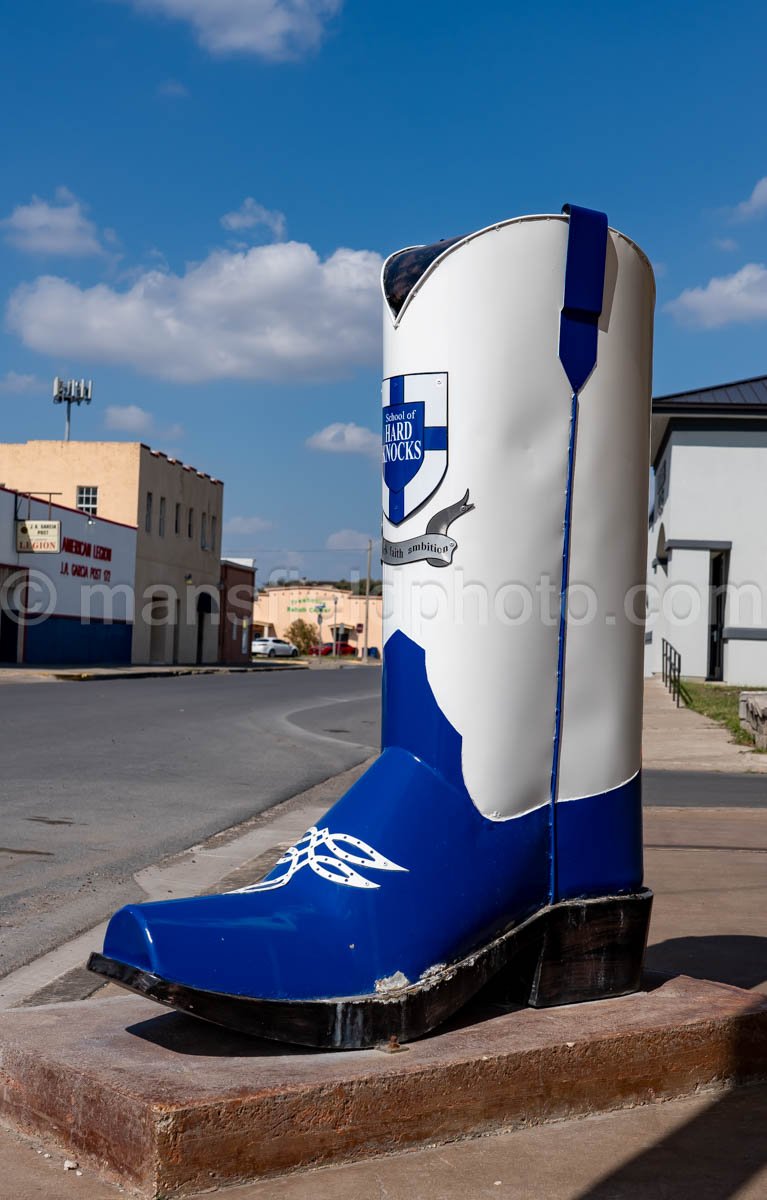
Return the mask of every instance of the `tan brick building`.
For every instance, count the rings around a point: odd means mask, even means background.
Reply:
[[[253,608],[253,636],[271,635],[284,638],[293,620],[301,618],[318,627],[322,643],[333,643],[335,638],[354,647],[358,656],[362,656],[365,642],[366,597],[352,595],[349,591],[332,586],[291,585],[284,586],[269,586],[258,592]],[[380,658],[382,647],[382,596],[374,595],[368,599],[368,647]]]
[[[52,492],[56,503],[96,516],[136,527],[135,609],[132,649],[133,663],[185,663],[217,661],[219,642],[218,623],[223,482],[137,442],[30,441],[25,443],[0,444],[0,485],[45,498]]]

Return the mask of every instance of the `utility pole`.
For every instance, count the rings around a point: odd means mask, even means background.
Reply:
[[[338,596],[334,594],[334,631],[333,654],[336,658],[338,654],[338,629],[337,616]]]
[[[368,664],[369,636],[369,604],[371,580],[371,566],[373,541],[370,538],[368,542],[367,565],[364,616],[364,663]]]

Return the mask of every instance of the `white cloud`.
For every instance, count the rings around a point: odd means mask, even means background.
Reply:
[[[382,260],[375,252],[340,248],[323,261],[307,243],[287,242],[234,251],[217,250],[179,275],[158,269],[145,270],[122,291],[103,283],[84,289],[59,276],[46,275],[17,288],[9,300],[7,315],[10,328],[30,347],[42,353],[127,366],[154,377],[189,383],[218,379],[309,380],[338,377],[352,367],[376,362],[380,354],[380,302],[377,284]]]
[[[17,206],[9,216],[0,221],[6,240],[17,249],[30,253],[77,257],[103,254],[103,250],[96,227],[87,217],[80,201],[65,188],[57,188],[53,204],[34,195],[28,204]]]
[[[262,226],[267,227],[277,240],[281,240],[284,236],[286,228],[286,219],[284,214],[276,210],[270,210],[259,204],[251,197],[246,197],[239,209],[225,214],[220,219],[221,226],[230,231],[240,232]]]
[[[350,529],[342,529],[329,535],[326,542],[326,550],[367,550],[370,535]]]
[[[365,454],[379,459],[381,452],[381,441],[380,436],[368,429],[351,422],[347,423],[335,422],[306,438],[306,444],[309,448],[324,452]]]
[[[177,99],[188,98],[190,94],[189,90],[184,84],[173,78],[162,81],[157,88],[157,94],[162,97]]]
[[[734,239],[726,237],[713,239],[713,245],[722,252],[730,253],[736,251],[738,248],[738,244]]]
[[[154,420],[150,413],[136,405],[127,405],[123,406],[109,405],[105,411],[104,423],[106,428],[113,431],[143,434],[151,432],[154,426]]]
[[[159,427],[155,418],[152,414],[136,405],[108,405],[105,411],[104,423],[105,429],[118,433],[124,433],[147,438],[151,437],[153,441],[161,440],[165,443],[172,443],[184,437],[184,430],[181,424],[175,423],[165,427]]]
[[[746,221],[760,216],[767,212],[767,176],[760,179],[756,184],[747,200],[743,201],[736,205],[733,214],[736,219]]]
[[[748,263],[735,273],[727,276],[713,278],[703,287],[687,289],[665,307],[678,318],[691,325],[703,328],[714,328],[729,324],[767,320],[767,269],[763,264]]]
[[[125,0],[138,10],[152,12],[173,19],[188,21],[192,26],[201,45],[214,54],[253,54],[268,60],[284,61],[298,58],[318,47],[324,37],[326,23],[341,10],[344,0]]]
[[[33,374],[23,374],[9,369],[4,376],[0,377],[0,393],[14,395],[22,395],[42,391],[48,391],[47,385],[39,378]]]
[[[272,522],[258,516],[236,516],[224,521],[223,532],[228,535],[235,536],[252,535],[272,528]]]

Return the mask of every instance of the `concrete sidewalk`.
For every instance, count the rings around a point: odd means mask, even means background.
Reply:
[[[7,666],[0,668],[0,684],[51,682],[78,682],[129,679],[166,678],[195,675],[238,674],[277,670],[306,670],[310,664],[304,659],[262,660],[246,665],[208,665],[89,667],[80,668]]]
[[[682,705],[677,707],[660,678],[645,679],[644,694],[643,740],[643,767],[648,768],[685,771],[703,771],[737,773],[767,773],[767,754],[758,753],[748,747],[733,742],[727,729],[706,717]]]
[[[334,660],[310,658],[259,660],[243,665],[201,665],[98,667],[43,667],[7,666],[0,667],[0,684],[52,682],[79,682],[127,679],[166,678],[194,675],[239,674],[279,670],[339,670],[351,667],[381,668],[380,661],[370,660],[366,663],[361,660],[348,657]]]

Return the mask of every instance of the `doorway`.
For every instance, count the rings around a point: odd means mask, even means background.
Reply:
[[[211,596],[207,593],[203,593],[198,596],[197,603],[196,657],[196,664],[199,665],[203,663],[206,625],[210,623],[209,619],[212,611],[212,605]]]
[[[180,660],[179,657],[179,650],[181,607],[181,603],[178,597],[175,601],[175,606],[173,630],[173,637],[172,660],[173,664],[178,664]]]
[[[28,577],[26,571],[20,572],[17,568],[0,566],[0,662],[16,664],[19,660],[19,636],[21,624],[20,617],[17,607],[19,603],[18,596],[24,592],[24,583]],[[21,581],[21,588],[17,587]]]
[[[729,563],[729,551],[718,551],[711,554],[710,569],[708,672],[707,680],[721,683],[723,679],[723,659],[724,643],[723,636],[725,624],[726,591]]]
[[[165,662],[166,651],[165,647],[166,639],[166,631],[168,615],[168,602],[167,597],[160,593],[156,593],[152,598],[151,613],[150,642],[149,657],[151,664],[161,664]]]
[[[2,610],[0,614],[0,662],[16,664],[18,660],[18,647],[19,617],[16,612]]]

